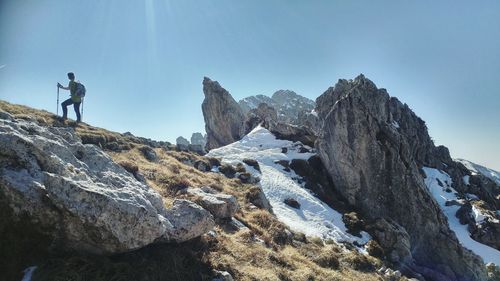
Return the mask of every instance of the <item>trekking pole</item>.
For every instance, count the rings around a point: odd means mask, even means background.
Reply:
[[[57,100],[56,109],[57,115],[58,117],[59,103],[59,85],[57,85]]]
[[[84,106],[84,98],[83,97],[81,98],[82,102],[82,107],[81,118],[81,122],[83,122],[83,118]]]

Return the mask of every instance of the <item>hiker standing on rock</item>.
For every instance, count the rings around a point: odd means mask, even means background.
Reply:
[[[75,81],[75,77],[74,73],[70,72],[67,75],[70,81],[67,87],[62,86],[60,83],[57,84],[58,88],[61,88],[65,90],[69,90],[71,97],[63,102],[61,104],[63,111],[63,117],[62,115],[63,120],[67,120],[67,106],[73,104],[74,109],[77,117],[77,122],[81,122],[80,107],[81,102],[82,104],[82,98],[85,94],[85,89],[82,84]]]

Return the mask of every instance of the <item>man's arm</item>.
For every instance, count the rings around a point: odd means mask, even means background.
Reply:
[[[58,82],[58,87],[63,89],[66,90],[70,90],[69,85],[67,86],[69,87],[65,87],[63,86],[59,83]]]

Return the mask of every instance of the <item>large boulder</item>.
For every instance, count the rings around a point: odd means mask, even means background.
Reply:
[[[210,230],[215,225],[212,216],[193,202],[185,201],[174,201],[172,210],[165,209],[160,195],[147,185],[137,180],[121,166],[117,164],[96,145],[83,145],[72,128],[56,127],[43,127],[31,121],[15,120],[0,120],[0,209],[9,209],[13,216],[2,218],[2,222],[10,221],[15,224],[19,218],[27,218],[30,229],[37,229],[41,232],[53,237],[54,243],[64,248],[93,253],[108,254],[130,251],[158,241],[182,242],[198,236]],[[1,232],[10,231],[6,225],[1,225]]]
[[[238,104],[233,98],[217,81],[213,81],[206,77],[203,79],[203,90],[205,98],[202,104],[202,109],[204,117],[207,136],[206,150],[209,150],[229,144],[240,139],[243,135],[243,125],[245,118],[242,110]]]
[[[419,169],[420,163],[436,163],[434,156],[436,149],[428,134],[424,121],[417,117],[410,109],[395,98],[389,96],[385,89],[378,89],[373,82],[361,75],[353,80],[341,80],[316,100],[318,116],[321,124],[316,145],[319,154],[338,192],[366,218],[370,220],[383,219],[394,222],[403,228],[409,237],[412,260],[402,259],[404,265],[414,268],[432,280],[434,276],[445,276],[446,280],[484,280],[486,276],[485,267],[480,258],[462,247],[453,232],[449,229],[446,218],[427,189]]]
[[[176,143],[177,149],[181,151],[185,151],[189,150],[189,145],[190,145],[189,141],[185,138],[181,136],[180,136],[176,138]]]

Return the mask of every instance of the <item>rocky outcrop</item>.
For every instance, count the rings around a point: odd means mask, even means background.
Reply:
[[[408,107],[389,95],[384,89],[379,89],[370,81],[361,75],[353,80],[341,80],[316,100],[318,117],[321,123],[316,147],[337,191],[366,218],[370,220],[384,219],[393,222],[402,228],[398,233],[406,232],[408,236],[410,251],[403,254],[396,252],[399,263],[414,269],[432,280],[484,280],[486,275],[484,266],[480,258],[462,247],[453,233],[449,228],[445,217],[439,207],[426,188],[419,168],[422,163],[429,165],[442,165],[435,156],[448,153],[441,148],[436,148],[429,136],[424,122],[413,113]],[[382,244],[388,244],[383,241],[378,242]]]
[[[158,241],[182,242],[198,236],[210,230],[214,225],[213,218],[208,212],[192,202],[183,200],[174,201],[172,210],[165,209],[160,195],[144,183],[138,181],[121,166],[115,163],[95,145],[83,145],[72,128],[58,127],[43,127],[31,121],[0,119],[0,195],[1,209],[9,209],[14,215],[8,218],[13,224],[20,218],[27,218],[30,227],[53,237],[54,243],[65,248],[94,253],[109,254],[123,252],[139,248]]]
[[[215,218],[220,219],[228,219],[232,217],[239,208],[239,205],[235,197],[231,195],[220,193],[209,187],[204,187],[200,188],[188,188],[187,193],[191,195],[196,197],[196,201],[202,206],[210,212]]]
[[[271,106],[265,103],[261,103],[257,107],[250,110],[246,115],[244,126],[244,134],[248,134],[251,130],[259,125],[268,128],[276,124],[278,119],[276,110]]]
[[[206,136],[203,136],[201,133],[197,132],[195,133],[193,133],[191,137],[191,144],[196,145],[200,145],[204,147],[206,143]]]
[[[190,143],[189,142],[187,139],[181,136],[180,136],[176,138],[176,145],[178,150],[183,151],[187,151],[189,148]]]
[[[204,117],[207,136],[206,150],[220,147],[241,139],[243,135],[243,125],[245,117],[239,105],[227,91],[217,82],[205,77],[203,81],[203,90],[205,98],[202,104],[202,109]]]

